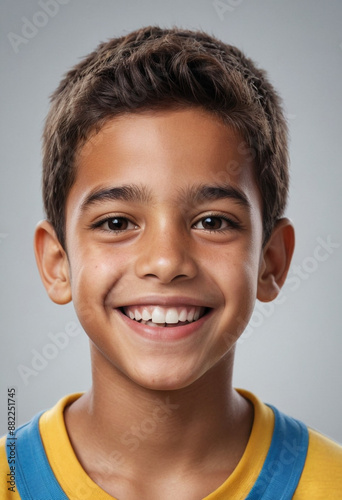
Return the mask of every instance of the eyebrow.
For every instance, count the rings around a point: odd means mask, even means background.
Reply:
[[[187,204],[196,205],[209,201],[214,201],[224,199],[232,199],[249,210],[251,207],[250,202],[244,193],[240,190],[232,186],[224,184],[222,185],[201,185],[193,186],[180,190],[180,200]],[[147,186],[143,186],[133,185],[124,185],[116,187],[94,190],[86,197],[81,206],[81,211],[84,212],[92,205],[106,201],[113,201],[117,200],[147,204],[151,202],[153,197]]]
[[[181,197],[189,203],[189,202],[195,205],[208,201],[214,201],[224,199],[231,199],[235,201],[239,204],[248,209],[251,209],[251,205],[246,195],[239,189],[227,184],[220,185],[207,185],[193,186],[183,191]]]
[[[91,192],[82,203],[81,208],[82,212],[86,211],[90,206],[101,202],[109,200],[109,201],[118,200],[130,202],[134,202],[147,203],[151,201],[152,197],[146,186],[130,185],[122,185],[124,186],[115,187],[104,189],[98,189]]]

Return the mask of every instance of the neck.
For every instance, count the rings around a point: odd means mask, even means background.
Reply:
[[[211,466],[223,461],[225,468],[233,470],[241,456],[247,443],[252,423],[252,409],[249,403],[232,388],[232,376],[233,354],[229,354],[209,372],[188,387],[172,391],[159,391],[147,389],[134,383],[105,360],[93,359],[102,356],[98,351],[92,351],[93,365],[97,367],[93,372],[93,388],[66,410],[66,423],[73,446],[83,466],[87,471],[86,463],[97,454],[108,457],[122,467],[152,476],[176,464],[180,471],[191,470],[207,459],[209,450],[215,450],[215,454],[210,456]],[[82,446],[82,438],[85,434],[88,440],[87,446]],[[93,445],[89,443],[90,435]]]

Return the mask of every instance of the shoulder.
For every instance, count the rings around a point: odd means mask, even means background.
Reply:
[[[20,500],[21,497],[18,491],[31,491],[31,487],[36,491],[42,492],[51,487],[49,475],[53,474],[52,469],[45,455],[46,451],[44,446],[52,444],[54,454],[56,449],[60,450],[58,446],[59,433],[66,433],[63,416],[63,411],[66,406],[76,400],[82,394],[73,394],[63,398],[52,408],[44,412],[40,412],[28,422],[17,428],[15,432],[15,439],[10,438],[7,442],[5,436],[0,439],[0,500]],[[40,473],[45,465],[44,474]],[[41,484],[42,491],[37,487]]]
[[[296,420],[281,413],[283,422],[290,424],[290,429],[297,431],[289,433],[285,425],[285,434],[280,434],[280,442],[278,439],[276,448],[279,454],[279,462],[275,462],[275,456],[270,453],[274,439],[277,435],[276,428],[276,419],[271,419],[269,414],[272,413],[270,407],[264,404],[253,395],[245,391],[239,391],[253,403],[255,411],[255,418],[250,440],[252,444],[253,430],[258,425],[257,439],[253,443],[254,451],[260,448],[260,438],[263,444],[266,437],[262,434],[267,427],[273,432],[272,441],[268,446],[267,454],[259,477],[263,480],[262,484],[269,483],[273,473],[276,476],[289,464],[294,463],[300,476],[298,485],[293,496],[293,500],[338,500],[342,498],[342,447],[327,437]],[[275,408],[271,407],[275,415],[279,413]],[[268,460],[269,455],[272,457],[271,464]],[[304,450],[303,462],[300,458]],[[279,477],[274,477],[278,483]],[[304,435],[301,429],[305,429]]]
[[[327,465],[332,466],[336,461],[341,467],[342,461],[342,446],[334,441],[315,430],[309,428],[309,447],[308,458],[317,459],[317,455],[323,458],[327,461]]]
[[[309,429],[309,443],[307,456],[304,468],[300,482],[295,494],[294,499],[300,499],[307,498],[311,500],[324,500],[328,498],[332,500],[336,500],[341,498],[342,490],[342,447],[327,437],[312,429]]]
[[[18,493],[15,485],[15,481],[13,481],[13,476],[11,474],[10,466],[7,460],[6,447],[6,438],[5,436],[0,439],[0,473],[1,477],[0,484],[0,498],[3,500],[20,500],[20,497]]]

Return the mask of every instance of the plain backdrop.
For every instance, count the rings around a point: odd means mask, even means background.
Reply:
[[[221,0],[133,0],[1,0],[1,125],[0,266],[1,270],[0,435],[7,430],[7,388],[15,386],[17,394],[17,425],[23,423],[38,411],[50,407],[66,393],[86,390],[91,383],[87,336],[80,330],[72,306],[58,306],[50,302],[40,281],[34,258],[32,242],[35,225],[43,216],[40,187],[41,179],[40,137],[48,106],[48,98],[66,71],[101,42],[145,25],[177,26],[204,30],[240,48],[266,70],[284,100],[291,136],[291,195],[287,213],[296,226],[297,244],[289,279],[281,297],[275,304],[264,307],[257,305],[249,326],[238,345],[234,384],[254,392],[262,399],[337,440],[342,441],[341,415],[342,341],[341,329],[342,237],[341,157],[342,3],[338,0]]]

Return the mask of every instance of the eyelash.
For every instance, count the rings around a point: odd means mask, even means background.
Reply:
[[[205,216],[203,216],[195,222],[192,226],[193,227],[200,222],[210,218],[215,219],[219,219],[227,223],[227,227],[216,229],[200,229],[203,231],[211,233],[216,232],[214,233],[236,230],[242,230],[243,228],[242,224],[221,214],[215,213],[210,213]],[[90,229],[96,230],[97,229],[107,233],[110,232],[110,233],[119,234],[127,230],[128,229],[118,230],[104,229],[102,226],[106,223],[115,219],[119,219],[135,225],[135,229],[137,227],[131,220],[126,217],[118,216],[111,216],[103,219],[90,225]]]
[[[213,219],[219,219],[227,223],[227,227],[216,229],[202,229],[202,231],[205,231],[210,233],[214,232],[216,233],[221,232],[225,232],[235,230],[242,230],[243,228],[242,224],[239,222],[230,218],[219,213],[210,213],[204,216],[203,216],[195,222],[193,226],[206,219],[212,218]]]
[[[131,220],[126,217],[120,216],[111,216],[103,219],[90,225],[90,229],[96,230],[97,229],[107,233],[110,232],[110,233],[119,234],[125,231],[125,229],[123,230],[117,230],[105,229],[102,227],[104,224],[114,220],[114,219],[118,219],[123,221],[127,221],[127,223],[130,223],[137,227]]]

